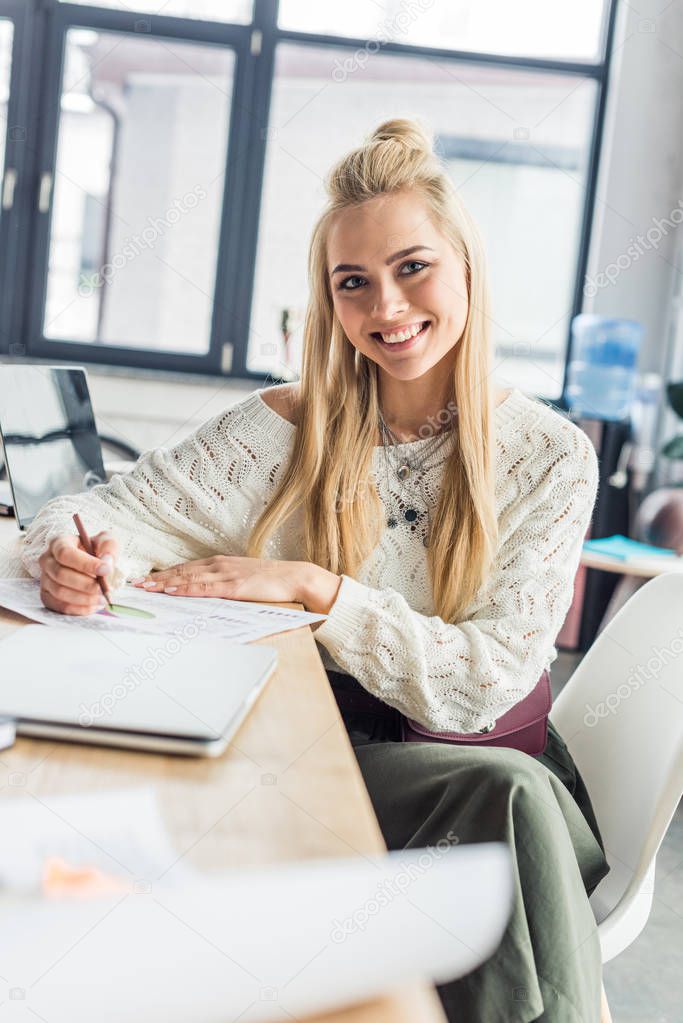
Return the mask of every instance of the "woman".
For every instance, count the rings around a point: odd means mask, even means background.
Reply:
[[[472,974],[439,989],[448,1017],[458,1021],[583,1023],[610,1018],[601,990],[600,946],[587,896],[608,870],[586,791],[561,738],[551,727],[547,749],[537,759],[514,750],[398,742],[401,713],[437,731],[479,732],[525,697],[556,654],[553,643],[571,601],[573,580],[597,490],[597,460],[589,440],[572,422],[517,390],[497,392],[491,384],[488,303],[484,258],[477,232],[419,124],[399,119],[382,124],[365,144],[342,159],[329,174],[329,202],[313,232],[309,262],[311,293],[306,319],[301,383],[254,392],[172,449],[151,451],[130,472],[82,496],[52,500],[34,521],[26,540],[25,565],[39,579],[46,606],[69,614],[89,614],[101,600],[95,576],[107,575],[114,587],[127,578],[154,592],[298,602],[329,617],[314,632],[385,837],[390,848],[433,845],[448,834],[464,841],[506,840],[514,850],[516,894],[512,918],[497,954]],[[96,540],[96,558],[81,550],[69,519],[77,507]]]

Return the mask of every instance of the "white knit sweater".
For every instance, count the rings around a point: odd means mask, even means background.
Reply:
[[[571,602],[574,578],[598,488],[597,456],[585,433],[550,407],[514,389],[494,411],[497,442],[496,491],[499,544],[493,568],[460,622],[451,625],[433,613],[423,540],[427,514],[421,514],[413,527],[400,516],[397,527],[385,529],[380,543],[354,579],[345,575],[327,619],[313,632],[326,667],[353,674],[367,690],[433,730],[475,731],[491,723],[531,691],[540,674],[557,656],[554,642]],[[53,499],[40,512],[27,533],[22,560],[32,576],[39,576],[38,558],[54,535],[73,532],[71,514],[78,509],[90,534],[109,527],[117,536],[121,550],[113,584],[183,561],[219,554],[244,555],[249,531],[269,499],[288,462],[296,427],[268,406],[258,390],[209,421],[176,447],[146,452],[132,471],[81,495]],[[297,561],[304,557],[299,512],[271,538],[266,556]],[[417,488],[410,502],[419,510],[436,505],[445,453],[438,450],[426,459],[423,495]],[[389,494],[382,448],[375,450],[373,472],[388,515],[407,487],[394,479]],[[430,443],[428,438],[399,446],[415,455]]]

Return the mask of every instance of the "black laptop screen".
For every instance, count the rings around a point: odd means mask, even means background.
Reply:
[[[19,365],[2,365],[0,369],[0,426],[7,472],[11,483],[15,513],[20,529],[29,524],[46,501],[58,495],[78,493],[105,479],[100,443],[97,433],[85,373],[82,369]]]

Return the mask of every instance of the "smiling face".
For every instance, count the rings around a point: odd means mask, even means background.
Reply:
[[[335,311],[346,335],[355,348],[395,379],[405,381],[420,378],[443,360],[452,361],[467,320],[468,304],[464,260],[447,238],[436,229],[424,200],[412,189],[373,198],[359,206],[341,210],[333,218],[327,239],[327,263]]]

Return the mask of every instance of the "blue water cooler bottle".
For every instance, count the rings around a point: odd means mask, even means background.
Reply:
[[[572,348],[564,397],[569,411],[573,418],[586,418],[617,421],[629,418],[636,395],[638,356],[644,333],[643,325],[636,321],[588,314],[574,316],[572,324]]]

